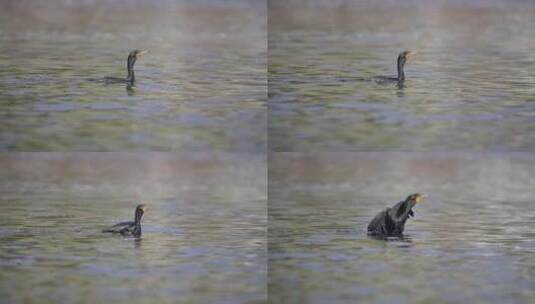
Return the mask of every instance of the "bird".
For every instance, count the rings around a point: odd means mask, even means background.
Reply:
[[[106,228],[101,231],[104,233],[118,233],[124,236],[140,237],[142,233],[141,224],[141,220],[144,214],[148,210],[148,206],[145,204],[141,204],[136,207],[134,215],[134,221],[121,222],[110,227]]]
[[[404,83],[405,79],[404,66],[408,59],[417,53],[414,51],[404,51],[400,53],[399,54],[397,60],[397,77],[387,76],[376,76],[371,79],[376,82],[381,84],[392,83],[398,83],[396,84],[401,85]]]
[[[129,53],[129,54],[127,58],[127,77],[125,78],[113,77],[105,77],[103,81],[107,84],[118,83],[125,83],[131,86],[133,86],[135,81],[134,69],[134,65],[138,57],[148,52],[148,50],[134,50]]]
[[[409,195],[404,201],[399,202],[392,207],[387,208],[380,212],[372,219],[367,228],[368,234],[372,235],[385,237],[390,236],[400,236],[403,234],[405,223],[409,217],[414,217],[414,213],[412,209],[416,204],[420,203],[424,200],[425,196],[418,193]]]

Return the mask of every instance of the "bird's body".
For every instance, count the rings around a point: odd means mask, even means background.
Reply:
[[[140,237],[142,233],[141,226],[141,220],[144,213],[148,208],[146,205],[142,204],[136,207],[134,218],[134,221],[121,222],[110,227],[103,229],[102,232],[109,233],[116,233],[120,234],[124,236],[129,236]]]
[[[399,202],[392,207],[387,208],[376,215],[369,224],[367,228],[369,234],[379,236],[401,236],[404,230],[405,223],[409,217],[414,217],[414,213],[412,209],[416,204],[421,202],[424,197],[419,194],[411,194],[403,201]]]
[[[141,234],[141,224],[137,225],[134,221],[128,221],[124,222],[121,222],[103,230],[103,232],[115,233],[119,233],[123,235],[140,236]]]
[[[383,84],[398,83],[399,81],[400,80],[396,77],[386,76],[376,76],[372,78],[372,81],[379,84]]]
[[[134,83],[128,80],[129,79],[116,77],[107,76],[106,78],[105,76],[103,80],[105,84],[125,83],[129,84],[133,84]]]
[[[144,54],[149,51],[145,50],[142,51],[138,50],[134,50],[129,53],[129,54],[127,58],[127,74],[126,78],[114,77],[105,77],[103,80],[105,84],[109,84],[122,83],[127,84],[131,86],[133,86],[135,81],[134,66],[135,63],[138,57],[139,56]]]
[[[372,81],[381,84],[398,83],[396,84],[401,85],[404,83],[405,79],[404,66],[406,62],[410,57],[416,53],[417,52],[408,51],[404,51],[400,53],[399,54],[397,60],[397,77],[391,76],[376,76],[372,78]]]

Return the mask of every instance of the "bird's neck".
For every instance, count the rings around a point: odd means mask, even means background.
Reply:
[[[398,80],[400,81],[404,81],[405,79],[404,68],[404,64],[399,58],[397,64],[398,76]]]
[[[134,221],[136,225],[139,225],[141,221],[142,217],[143,216],[141,212],[136,212],[135,215]]]
[[[141,225],[142,213],[140,212],[136,212],[135,214],[135,218],[134,222],[135,226],[133,231],[133,235],[138,236],[142,235],[141,234]]]
[[[133,84],[135,80],[134,69],[134,65],[135,61],[134,59],[129,57],[127,61],[127,79],[126,79],[129,83]]]
[[[141,224],[140,222],[136,222],[135,225],[133,232],[133,235],[136,236],[140,236],[141,234]]]
[[[132,70],[128,72],[127,81],[132,84],[133,84],[135,80],[134,71]]]

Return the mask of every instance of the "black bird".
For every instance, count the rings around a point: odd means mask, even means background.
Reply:
[[[148,210],[148,206],[144,204],[139,204],[135,210],[134,221],[121,222],[110,227],[103,229],[102,232],[109,233],[119,233],[124,236],[129,236],[140,237],[142,233],[141,226],[141,220],[144,214]]]
[[[369,224],[367,228],[369,234],[377,236],[401,236],[404,230],[405,223],[409,217],[414,217],[414,213],[412,209],[417,203],[421,203],[425,199],[423,195],[416,193],[408,196],[405,200],[398,203],[391,208],[387,208],[376,215],[374,218]]]
[[[385,76],[377,76],[373,78],[374,81],[380,83],[396,83],[400,85],[402,85],[405,80],[404,66],[408,59],[415,54],[416,54],[416,52],[410,51],[404,51],[400,53],[399,54],[397,60],[397,73],[398,73],[397,77]]]
[[[148,50],[134,50],[129,53],[127,60],[127,77],[125,78],[111,77],[105,77],[104,81],[105,81],[106,84],[115,83],[125,83],[129,85],[133,86],[135,81],[134,69],[134,65],[138,57],[148,52]]]

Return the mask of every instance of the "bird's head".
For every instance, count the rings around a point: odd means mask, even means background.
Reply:
[[[148,50],[134,50],[130,52],[128,56],[128,64],[129,66],[134,64],[138,57],[148,52]]]
[[[134,50],[129,53],[129,57],[137,58],[137,56],[140,56],[147,53],[149,51],[147,50],[136,50],[138,49]]]
[[[400,53],[399,52],[398,59],[398,65],[404,65],[408,59],[415,55],[418,52],[412,51],[404,51]]]
[[[141,204],[136,207],[135,215],[136,219],[141,219],[144,214],[149,208],[150,207],[146,204]]]
[[[411,207],[412,207],[417,204],[423,202],[425,195],[419,194],[420,193],[416,193],[408,196],[405,201]]]
[[[395,222],[405,222],[409,216],[413,216],[412,208],[417,204],[422,202],[424,200],[425,196],[419,193],[415,193],[410,195],[403,201],[397,204],[392,208],[390,209],[389,213],[392,218]]]

